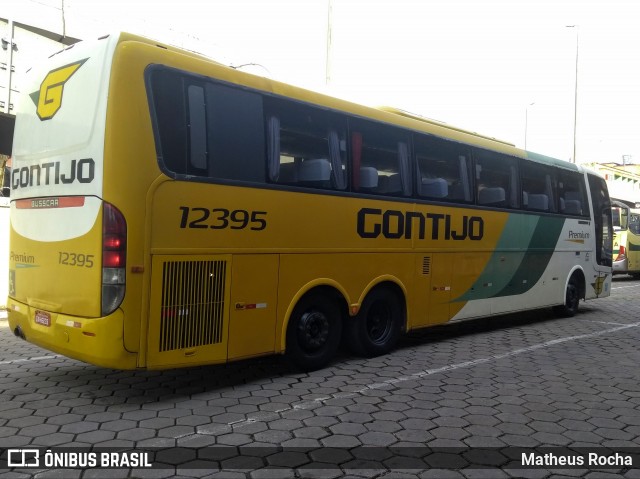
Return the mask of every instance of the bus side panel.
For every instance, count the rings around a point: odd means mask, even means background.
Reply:
[[[254,255],[234,255],[233,262],[230,309],[228,352],[228,359],[237,359],[275,352],[275,340],[277,305],[277,282],[279,263],[279,255],[272,254]]]
[[[640,272],[640,239],[637,235],[629,234],[628,237],[628,246],[627,251],[629,262],[628,271],[636,273]]]
[[[431,287],[425,296],[429,298],[429,305],[426,317],[418,319],[416,326],[442,323],[447,321],[451,318],[450,307],[450,303],[453,278],[455,274],[452,267],[452,262],[456,254],[436,253],[432,255],[431,276]]]

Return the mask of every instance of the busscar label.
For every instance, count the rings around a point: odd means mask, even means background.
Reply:
[[[59,198],[44,198],[40,199],[31,200],[31,208],[37,209],[38,208],[57,208],[59,205]]]

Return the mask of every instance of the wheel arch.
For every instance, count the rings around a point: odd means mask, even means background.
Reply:
[[[392,290],[397,295],[401,305],[403,314],[401,328],[402,332],[406,331],[408,314],[407,295],[407,290],[404,284],[397,278],[391,275],[384,275],[378,277],[371,281],[363,291],[359,299],[357,304],[350,304],[349,313],[350,315],[355,316],[367,296],[373,291],[379,288],[386,288]]]
[[[279,349],[275,352],[280,353],[285,352],[287,331],[291,317],[296,306],[305,296],[315,293],[319,293],[335,299],[342,313],[342,321],[349,312],[349,296],[344,287],[334,280],[326,278],[319,278],[302,286],[289,302],[284,317],[279,333]]]
[[[578,280],[579,298],[584,300],[586,297],[586,277],[584,271],[582,267],[578,265],[575,265],[565,279],[564,287],[562,289],[562,302],[564,302],[565,295],[566,289],[570,281],[574,276]]]

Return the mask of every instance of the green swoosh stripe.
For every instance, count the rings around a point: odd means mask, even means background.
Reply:
[[[455,302],[521,294],[532,288],[541,277],[551,258],[564,225],[564,218],[529,215],[518,215],[514,214],[509,217],[495,250],[483,271],[469,290],[456,299],[451,301]]]
[[[494,296],[506,296],[510,295],[521,294],[532,288],[538,281],[547,267],[550,260],[553,254],[565,221],[563,218],[541,217],[532,236],[523,260],[511,278],[507,286]]]
[[[640,244],[637,244],[629,242],[629,251],[640,251]]]

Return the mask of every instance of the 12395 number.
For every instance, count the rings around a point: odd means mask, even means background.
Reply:
[[[69,266],[75,266],[79,267],[92,268],[94,264],[95,255],[91,254],[87,254],[68,252],[59,252],[59,264]]]
[[[180,228],[209,229],[219,230],[230,228],[228,229],[240,230],[248,228],[251,230],[258,231],[264,230],[267,226],[267,211],[230,210],[223,208],[216,208],[212,209],[199,207],[195,207],[179,206],[181,213]]]

